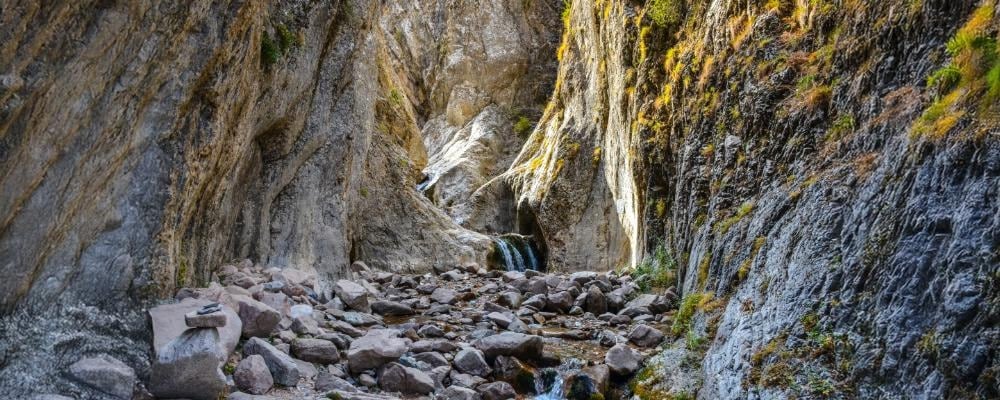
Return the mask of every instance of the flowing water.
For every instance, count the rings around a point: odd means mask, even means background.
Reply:
[[[542,264],[532,243],[532,237],[514,234],[506,234],[495,238],[494,241],[501,259],[504,264],[506,270],[510,271],[541,270]]]

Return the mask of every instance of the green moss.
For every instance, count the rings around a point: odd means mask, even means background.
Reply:
[[[514,123],[513,128],[514,132],[520,137],[524,137],[528,135],[531,131],[534,124],[526,117],[522,116]]]
[[[743,203],[733,216],[725,219],[716,225],[716,232],[723,234],[727,233],[731,226],[738,222],[753,211],[755,203],[751,201],[748,201]]]
[[[684,16],[684,5],[683,0],[650,0],[647,6],[646,13],[655,24],[661,27],[672,26],[680,23]]]
[[[282,54],[286,54],[293,49],[301,46],[304,43],[299,35],[290,31],[286,25],[282,24],[276,25],[276,30],[278,42]]]
[[[712,252],[710,251],[704,255],[699,264],[698,273],[698,285],[702,288],[706,284],[709,270],[711,264],[712,256]]]
[[[698,306],[702,299],[703,293],[692,293],[683,297],[680,305],[675,315],[671,329],[672,333],[676,336],[686,332],[690,329],[693,318]]]
[[[397,109],[402,107],[404,98],[399,90],[394,88],[389,91],[389,100],[393,107],[397,108]]]
[[[842,114],[832,123],[827,133],[826,139],[829,141],[835,141],[854,131],[855,127],[854,122],[854,118],[849,114]]]

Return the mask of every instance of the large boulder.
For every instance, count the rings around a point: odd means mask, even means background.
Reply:
[[[477,388],[480,393],[483,400],[507,400],[516,398],[517,394],[513,386],[506,382],[501,381],[481,385]]]
[[[415,368],[406,367],[397,363],[389,363],[382,371],[378,379],[378,383],[382,390],[390,392],[397,392],[405,394],[428,394],[434,391],[434,381],[428,374]]]
[[[284,386],[296,386],[300,377],[299,367],[289,355],[279,350],[262,339],[254,337],[250,339],[245,343],[243,348],[244,356],[256,355],[260,355],[266,363],[275,383]]]
[[[257,395],[266,393],[274,384],[273,378],[263,357],[259,355],[254,354],[243,359],[237,366],[233,376],[234,381],[238,389]]]
[[[542,357],[544,343],[542,338],[538,336],[512,332],[504,332],[499,334],[488,336],[474,341],[473,344],[476,348],[482,351],[486,357],[492,359],[498,356],[511,356],[528,361],[536,360]]]
[[[430,297],[434,301],[438,303],[443,304],[452,305],[458,301],[458,293],[454,290],[446,288],[440,287],[433,291]]]
[[[336,294],[346,305],[355,310],[370,314],[371,310],[369,300],[369,291],[363,286],[349,280],[337,280],[334,286],[334,290]]]
[[[585,306],[585,310],[595,315],[600,315],[605,313],[608,311],[607,300],[605,295],[597,285],[591,285],[586,294]]]
[[[281,313],[264,303],[258,301],[248,296],[233,296],[233,300],[236,305],[239,318],[242,324],[242,336],[246,338],[253,337],[268,337],[281,320]]]
[[[224,346],[218,328],[198,328],[186,330],[178,337],[157,349],[151,372],[149,388],[153,395],[162,398],[186,398],[196,400],[216,400],[226,387],[226,377],[219,368],[229,354],[219,350]],[[183,313],[177,318],[183,325]]]
[[[295,357],[305,361],[323,364],[331,364],[339,362],[340,356],[337,346],[332,342],[327,340],[306,338],[297,338],[291,344],[291,350]]]
[[[105,355],[81,359],[69,367],[69,373],[76,379],[114,398],[127,400],[131,399],[136,380],[135,372],[131,367],[112,357]]]
[[[640,368],[643,357],[639,352],[633,349],[626,344],[617,344],[608,351],[605,358],[605,363],[610,369],[614,373],[620,376],[629,376]]]
[[[354,340],[351,344],[347,352],[348,366],[352,373],[359,373],[366,370],[379,367],[389,362],[397,360],[407,351],[408,345],[407,340],[383,334],[369,332],[367,335]]]

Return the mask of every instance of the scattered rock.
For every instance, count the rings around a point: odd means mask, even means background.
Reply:
[[[664,335],[658,330],[643,324],[637,324],[628,335],[628,340],[640,347],[652,347],[661,343],[664,339]]]
[[[478,386],[478,389],[483,400],[507,400],[516,398],[517,394],[514,388],[507,382],[500,381],[498,382],[489,383]]]
[[[523,360],[534,360],[541,357],[543,349],[542,337],[512,332],[504,332],[499,334],[486,337],[475,341],[473,345],[484,353],[486,357],[491,359],[501,355],[506,356],[513,356]]]
[[[353,341],[347,353],[348,365],[350,369],[353,373],[358,373],[370,369],[379,367],[389,362],[397,360],[401,356],[407,351],[407,341],[404,339],[381,336],[369,334]]]
[[[481,377],[485,377],[492,373],[492,369],[486,361],[483,353],[478,349],[467,347],[458,352],[453,361],[456,369],[463,373]]]
[[[641,354],[626,344],[617,344],[608,351],[605,358],[605,362],[612,372],[620,376],[629,376],[638,370],[643,359]]]
[[[352,281],[346,280],[338,280],[334,285],[334,290],[336,294],[346,305],[355,310],[370,314],[371,310],[368,297],[369,293],[364,287]]]
[[[278,311],[263,303],[246,296],[233,296],[238,309],[238,315],[242,324],[242,336],[246,338],[253,337],[268,337],[281,320],[281,315]]]
[[[371,310],[376,314],[387,316],[405,316],[414,314],[414,310],[410,307],[402,303],[384,300],[379,300],[371,303]]]

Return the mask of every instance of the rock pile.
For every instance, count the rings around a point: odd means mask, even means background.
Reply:
[[[314,275],[292,269],[264,269],[246,262],[238,266],[224,266],[209,288],[182,289],[177,296],[178,303],[161,306],[149,311],[153,319],[156,355],[149,387],[155,396],[213,400],[228,391],[234,399],[301,398],[384,399],[397,398],[500,399],[556,393],[567,398],[615,398],[612,388],[637,371],[646,355],[665,339],[658,325],[677,300],[671,290],[662,295],[642,294],[628,276],[580,271],[569,275],[535,272],[503,272],[472,268],[451,269],[418,276],[369,271],[361,265],[360,279],[334,281],[331,299],[318,294]],[[233,353],[238,340],[242,340],[242,352]],[[576,368],[566,368],[569,359]]]

